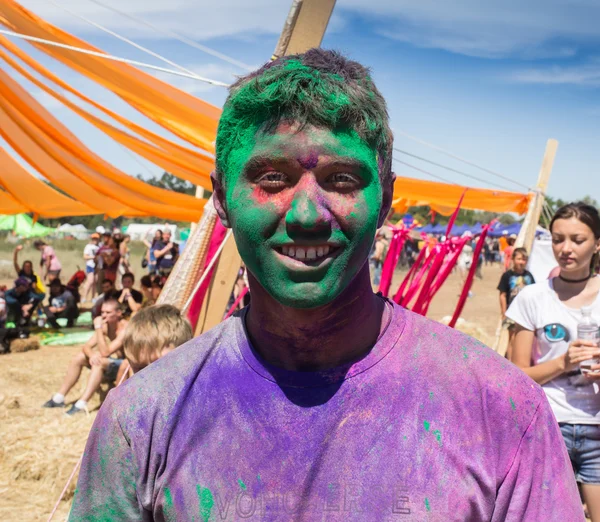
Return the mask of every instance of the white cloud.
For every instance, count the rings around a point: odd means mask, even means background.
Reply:
[[[338,0],[329,28],[333,32],[344,30],[346,15],[356,15],[374,20],[376,30],[382,35],[423,47],[443,49],[462,54],[484,57],[518,56],[526,59],[573,56],[579,43],[596,42],[599,38],[597,23],[600,18],[600,3],[596,0],[505,0],[501,2],[488,2],[479,0]],[[126,0],[98,0],[133,16],[142,18],[156,26],[199,41],[217,37],[236,36],[243,39],[250,35],[277,34],[281,31],[292,0]],[[89,0],[56,0],[57,3],[97,23],[135,39],[140,37],[156,39],[170,38],[131,19],[117,14]],[[48,21],[79,34],[97,34],[99,30],[45,0],[20,0],[23,5]]]
[[[127,0],[126,2],[114,0],[101,0],[101,3],[133,16],[141,18],[158,27],[197,40],[205,40],[216,37],[229,36],[244,32],[263,33],[280,33],[289,9],[289,2],[278,0],[204,0]],[[89,0],[56,0],[57,4],[116,32],[122,32],[131,38],[142,36],[156,39],[171,38],[133,20],[120,15]],[[45,0],[20,0],[22,5],[44,19],[67,30],[97,34],[100,30]]]
[[[574,66],[559,66],[555,65],[547,68],[531,68],[517,71],[509,75],[509,80],[519,83],[537,84],[570,85],[574,85],[590,87],[600,87],[600,59],[595,59],[583,64]]]
[[[501,2],[487,2],[479,0],[376,0],[368,2],[361,0],[339,0],[336,8],[357,11],[365,15],[378,17],[382,35],[423,47],[443,49],[462,54],[484,57],[517,56],[527,58],[566,57],[575,53],[574,45],[565,45],[564,40],[578,42],[597,41],[599,37],[597,22],[600,18],[600,2],[593,0],[507,0]]]

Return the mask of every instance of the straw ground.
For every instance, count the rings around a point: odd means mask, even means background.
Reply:
[[[97,394],[90,403],[91,414],[68,418],[62,410],[49,410],[40,408],[61,382],[69,360],[81,348],[56,346],[23,353],[15,353],[0,357],[0,521],[5,522],[40,521],[46,520],[67,479],[85,446],[85,442],[100,402]],[[469,300],[462,315],[468,321],[464,326],[468,333],[487,343],[492,343],[499,312],[496,286],[501,274],[500,268],[484,268],[484,281],[477,281],[473,289],[475,296]],[[452,314],[460,289],[458,275],[452,275],[433,302],[429,316],[438,320]],[[63,521],[67,515],[75,487],[74,482],[69,488],[65,499],[61,504],[54,520]],[[57,250],[66,266],[80,260],[80,250]],[[76,400],[81,392],[87,376],[85,369],[80,384],[67,396],[67,403]],[[26,252],[22,259],[38,259],[38,255]],[[142,272],[139,262],[135,260],[138,279]],[[0,259],[7,259],[5,252]]]

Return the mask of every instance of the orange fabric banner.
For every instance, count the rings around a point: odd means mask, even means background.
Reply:
[[[19,123],[22,128],[26,125],[30,127],[29,134],[35,138],[42,134],[69,155],[80,160],[104,177],[121,185],[123,189],[131,190],[129,197],[135,200],[142,196],[146,199],[171,205],[176,205],[192,209],[197,208],[197,199],[191,196],[155,187],[126,174],[120,171],[87,148],[75,135],[17,83],[0,69],[0,99],[10,106],[4,108],[9,114],[14,110],[14,118],[21,118],[28,123]],[[85,175],[81,174],[80,178],[85,179]],[[96,189],[103,190],[101,186]]]
[[[91,151],[16,82],[0,69],[0,132],[18,153],[58,187],[85,205],[112,215],[152,215],[169,219],[196,220],[204,203],[192,197],[153,187],[122,172]],[[149,118],[189,143],[212,154],[220,109],[179,90],[132,66],[41,44],[32,45],[113,92]],[[213,167],[213,159],[149,131],[88,98],[46,69],[1,35],[0,44],[44,77],[103,112],[135,134],[130,134],[86,111],[37,79],[1,50],[0,57],[37,86],[127,148],[177,176],[210,189],[209,173]],[[400,212],[417,205],[428,205],[437,212],[447,215],[453,212],[465,187],[455,185],[398,177],[394,191],[394,208]],[[99,52],[96,48],[48,23],[12,0],[0,0],[0,22],[17,32]],[[484,189],[469,188],[462,205],[466,209],[524,214],[533,195]]]
[[[219,109],[158,79],[127,64],[116,62],[110,62],[106,59],[47,45],[32,43],[35,47],[65,64],[115,93],[146,116],[185,140],[211,153],[214,152],[214,139],[220,114]],[[16,32],[98,52],[102,51],[43,20],[13,0],[0,0],[0,22]]]
[[[2,100],[0,96],[0,134],[13,149],[38,172],[60,189],[75,199],[94,208],[102,209],[101,212],[111,217],[117,217],[121,215],[146,215],[145,213],[141,213],[98,191],[80,179],[47,154],[11,119],[3,108]],[[22,181],[26,187],[30,187],[26,178]],[[0,172],[0,180],[4,173]]]
[[[0,57],[19,73],[33,83],[120,143],[136,153],[161,167],[176,176],[201,186],[208,190],[212,190],[210,179],[210,173],[214,167],[214,163],[211,157],[200,154],[160,136],[132,122],[88,98],[42,66],[6,38],[0,35],[0,44],[43,76],[82,100],[108,115],[124,126],[146,139],[142,140],[119,129],[94,116],[55,91],[39,80],[8,55],[0,50]]]
[[[449,215],[454,211],[466,187],[436,182],[418,180],[413,178],[397,177],[394,189],[394,208],[401,213],[409,206],[427,205],[440,214]],[[463,200],[461,209],[488,211],[501,213],[512,212],[523,215],[527,210],[533,194],[523,194],[489,189],[469,188]]]
[[[8,193],[16,199],[26,210],[22,211],[38,214],[43,217],[59,217],[67,215],[77,216],[82,215],[91,215],[103,213],[103,210],[91,207],[62,194],[31,174],[13,159],[7,151],[0,147],[0,165],[2,165],[2,173],[0,183]],[[6,212],[0,203],[0,214],[8,214],[13,212]]]
[[[27,207],[18,202],[13,196],[7,193],[0,189],[0,213],[7,215],[18,214],[23,213],[28,211]]]

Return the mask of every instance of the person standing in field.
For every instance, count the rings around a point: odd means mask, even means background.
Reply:
[[[515,243],[517,239],[516,234],[513,234],[508,237],[507,241],[507,245],[503,251],[504,257],[504,268],[505,272],[510,269],[513,257],[513,252],[515,248]]]
[[[42,267],[43,273],[42,277],[44,282],[50,283],[55,279],[61,278],[60,277],[62,266],[53,248],[41,240],[35,240],[33,246],[41,252],[41,257],[40,266]]]
[[[83,298],[83,301],[93,300],[96,294],[96,259],[99,248],[100,235],[97,233],[92,233],[90,237],[90,241],[84,248],[83,256],[86,267],[86,278],[82,294]]]
[[[461,521],[584,522],[583,512],[568,456],[544,392],[522,372],[476,340],[392,303],[372,290],[368,259],[377,229],[383,225],[393,202],[392,136],[385,102],[366,67],[329,50],[313,49],[303,54],[284,56],[235,81],[223,108],[217,132],[213,200],[222,224],[231,228],[249,277],[251,304],[211,330],[158,360],[109,393],[91,429],[69,520],[127,521],[260,520],[275,522],[379,522],[395,520]]]
[[[97,255],[99,270],[99,285],[101,285],[105,279],[109,279],[115,286],[120,259],[120,255],[119,246],[110,232],[105,232],[103,235],[103,244],[99,249]]]
[[[171,238],[171,233],[169,229],[166,229],[163,234],[163,238],[160,249],[158,247],[155,251],[155,255],[157,263],[157,269],[159,274],[164,278],[168,278],[179,256],[179,249],[177,244]]]
[[[154,232],[154,237],[150,243],[146,238],[143,242],[147,249],[146,253],[147,265],[149,275],[153,275],[157,274],[157,262],[156,258],[155,253],[157,249],[159,250],[164,247],[163,240],[163,234],[162,230],[158,229]]]
[[[512,258],[512,268],[502,274],[498,287],[501,313],[503,322],[502,326],[509,331],[509,339],[506,357],[510,360],[512,359],[512,343],[514,339],[515,323],[506,317],[506,312],[512,302],[521,290],[527,286],[535,283],[534,277],[526,268],[528,259],[527,250],[523,248],[517,248],[513,251]]]
[[[600,277],[593,271],[600,249],[600,217],[596,208],[584,203],[572,203],[558,209],[551,222],[552,249],[561,269],[557,277],[523,288],[512,302],[505,316],[515,323],[512,362],[543,387],[563,436],[577,480],[580,484],[592,522],[600,522],[600,397],[594,384],[600,383],[600,364],[593,365],[590,372],[582,372],[579,364],[592,358],[598,362],[600,350],[595,342],[578,339],[578,325],[582,320],[582,309],[587,307],[596,321],[600,323]],[[534,342],[538,347],[534,352]]]

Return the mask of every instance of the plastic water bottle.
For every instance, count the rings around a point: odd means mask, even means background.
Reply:
[[[596,322],[592,316],[592,311],[591,307],[582,307],[581,310],[582,317],[577,327],[577,335],[579,340],[592,341],[600,345],[600,325]],[[580,363],[580,368],[583,373],[590,372],[592,365],[600,364],[598,358],[588,359]]]
[[[39,329],[40,328],[44,328],[45,323],[46,325],[46,320],[42,315],[42,311],[40,310],[38,310],[38,317],[37,321]]]

